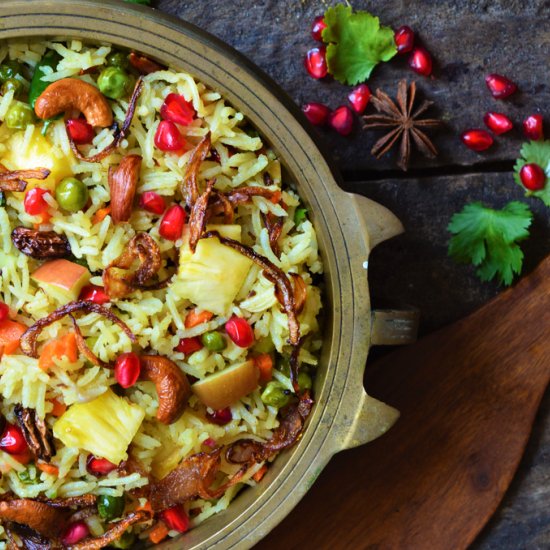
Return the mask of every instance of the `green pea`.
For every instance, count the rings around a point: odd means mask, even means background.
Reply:
[[[115,548],[123,550],[126,550],[132,547],[135,541],[136,536],[128,531],[126,531],[116,540],[109,545]]]
[[[33,109],[28,104],[17,101],[12,103],[7,112],[4,121],[7,127],[11,129],[24,129],[35,120]]]
[[[294,218],[294,222],[296,226],[299,226],[301,223],[307,219],[307,209],[302,207],[300,207],[295,210]]]
[[[60,207],[65,210],[71,212],[76,212],[83,209],[88,200],[88,190],[85,184],[76,178],[68,177],[61,181],[57,186],[55,192],[56,199]]]
[[[219,332],[213,331],[202,334],[201,339],[202,343],[208,350],[217,352],[225,349],[227,344],[223,336]]]
[[[280,371],[283,374],[288,377],[290,377],[290,361],[289,357],[285,355],[281,355],[277,360],[276,365],[276,369]]]
[[[274,381],[270,381],[266,386],[261,395],[261,400],[267,405],[272,406],[277,408],[281,408],[288,404],[290,397],[291,392],[278,382]]]
[[[30,485],[34,484],[37,480],[37,470],[35,464],[30,464],[26,469],[22,471],[17,473],[18,478],[22,483],[26,485]]]
[[[22,66],[18,61],[8,60],[3,63],[0,67],[0,82],[4,83],[9,79],[13,78],[17,75],[21,75],[22,71]]]
[[[97,508],[100,517],[106,520],[111,520],[115,518],[121,517],[124,511],[125,503],[125,495],[120,496],[100,495],[97,499]]]
[[[19,95],[23,88],[23,84],[18,79],[14,78],[8,78],[2,85],[1,91],[2,95],[4,95],[13,89],[15,97]]]
[[[131,79],[127,72],[123,68],[112,66],[103,70],[98,77],[97,83],[100,91],[107,97],[114,99],[119,99],[125,96],[131,89]]]
[[[106,61],[108,66],[117,67],[126,70],[130,67],[129,58],[127,53],[123,52],[113,52],[107,57]]]
[[[298,383],[300,390],[302,390],[311,389],[312,385],[312,380],[311,376],[307,373],[303,371],[298,373]]]
[[[0,207],[5,207],[7,203],[6,198],[4,192],[0,191]]]

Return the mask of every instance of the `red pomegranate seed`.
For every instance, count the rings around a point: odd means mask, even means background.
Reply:
[[[212,413],[206,412],[206,416],[211,423],[222,426],[228,424],[232,419],[232,415],[231,410],[228,406],[227,408],[218,410]]]
[[[546,175],[544,171],[538,164],[534,163],[530,163],[523,166],[520,171],[520,178],[523,185],[526,189],[533,191],[537,191],[541,190],[545,187],[546,183]]]
[[[134,385],[138,380],[141,370],[141,365],[139,357],[134,352],[128,352],[120,355],[116,360],[114,370],[115,378],[118,384],[124,388],[128,388]]]
[[[192,337],[188,338],[182,338],[177,346],[176,345],[175,351],[183,353],[187,355],[191,354],[203,348],[203,345],[201,341],[198,337]]]
[[[244,319],[234,315],[225,323],[225,329],[228,335],[237,346],[244,348],[251,346],[254,342],[254,333],[252,328],[248,322]]]
[[[87,525],[83,520],[70,524],[61,537],[61,541],[65,547],[73,545],[77,543],[82,540],[88,536],[90,532]]]
[[[2,302],[0,302],[0,322],[6,320],[9,316],[10,310],[8,305]]]
[[[507,132],[512,129],[513,125],[512,121],[508,117],[502,113],[492,112],[487,112],[484,117],[484,122],[486,125],[494,134],[499,135]]]
[[[328,69],[326,59],[326,48],[323,46],[313,48],[307,52],[304,63],[307,70],[311,77],[316,79],[320,79],[326,76],[328,72]]]
[[[98,286],[94,285],[88,285],[83,287],[80,293],[79,299],[81,300],[90,301],[95,303],[101,305],[108,303],[110,299],[103,287]]]
[[[432,72],[432,59],[430,53],[424,48],[418,45],[412,52],[408,60],[409,67],[418,74],[425,76],[429,76]]]
[[[95,476],[106,475],[117,468],[117,466],[104,458],[99,458],[92,455],[89,455],[87,459],[86,468],[89,473]]]
[[[346,136],[350,134],[353,129],[353,112],[348,106],[344,105],[339,107],[332,112],[329,116],[329,125],[336,131],[342,135]]]
[[[209,437],[209,438],[203,441],[203,445],[211,448],[215,448],[217,445],[217,443],[215,439]]]
[[[170,93],[165,99],[160,111],[161,119],[169,121],[182,125],[191,125],[196,114],[191,102],[188,102],[181,94]]]
[[[523,127],[524,133],[529,139],[534,140],[542,140],[544,136],[543,135],[543,120],[542,115],[538,114],[536,115],[532,115],[526,118],[523,122]]]
[[[80,118],[75,119],[68,119],[66,122],[66,126],[67,132],[74,143],[79,144],[89,144],[93,141],[95,134],[93,127],[84,119]]]
[[[362,114],[370,100],[371,94],[369,87],[365,84],[361,84],[352,90],[348,97],[350,103],[353,110],[358,114]]]
[[[311,30],[311,34],[314,40],[321,42],[323,41],[322,36],[322,32],[327,26],[324,20],[324,15],[320,15],[315,17],[313,21]]]
[[[517,89],[517,85],[512,81],[506,77],[498,74],[493,73],[486,76],[485,81],[488,88],[493,97],[498,99],[502,99],[506,98],[514,93]]]
[[[161,517],[164,522],[170,530],[174,530],[182,533],[186,532],[189,528],[189,519],[183,508],[180,506],[175,506],[166,510],[161,513]]]
[[[415,36],[413,30],[408,26],[404,25],[399,28],[396,32],[394,38],[397,49],[398,54],[402,54],[410,52],[413,48]]]
[[[140,207],[144,209],[149,212],[160,215],[165,211],[166,207],[165,199],[160,195],[151,191],[149,191],[142,194],[140,198]]]
[[[311,102],[303,105],[302,110],[307,118],[313,125],[320,126],[325,125],[328,119],[330,113],[330,109],[326,105],[319,103],[315,102]]]
[[[159,228],[159,233],[163,238],[174,241],[178,240],[182,235],[183,229],[186,219],[186,214],[184,209],[178,204],[174,204],[167,210],[161,220]]]
[[[36,187],[26,192],[24,199],[24,208],[27,214],[32,215],[39,215],[43,213],[47,210],[49,205],[44,199],[45,194],[49,193],[48,190]]]
[[[162,120],[159,124],[154,137],[154,141],[155,145],[159,150],[167,152],[176,152],[183,151],[186,143],[183,137],[180,133],[175,123],[171,121]]]
[[[28,451],[28,446],[21,430],[18,426],[8,423],[7,422],[5,428],[0,438],[0,449],[11,455],[18,455]]]
[[[483,151],[487,149],[492,145],[494,141],[492,137],[486,130],[480,129],[473,129],[465,132],[461,135],[461,139],[464,144],[469,148],[473,150],[478,152]]]

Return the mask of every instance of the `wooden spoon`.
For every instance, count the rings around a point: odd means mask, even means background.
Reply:
[[[538,406],[550,379],[550,256],[530,275],[470,316],[410,346],[389,354],[368,368],[367,389],[369,393],[397,407],[402,416],[387,434],[365,447],[335,457],[321,480],[321,488],[314,487],[292,516],[271,534],[262,548],[289,547],[431,550],[462,550],[470,544],[494,512],[510,483],[525,448]],[[353,480],[341,470],[353,471]]]

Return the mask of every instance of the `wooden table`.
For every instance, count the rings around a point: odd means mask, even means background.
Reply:
[[[479,0],[387,0],[383,2],[353,1],[355,9],[368,9],[393,29],[406,23],[416,30],[436,61],[433,78],[418,77],[408,69],[403,58],[377,68],[368,84],[373,91],[379,86],[393,96],[400,78],[415,79],[422,94],[435,102],[434,113],[445,120],[446,126],[434,136],[441,155],[431,162],[415,153],[408,174],[396,170],[393,152],[377,162],[369,153],[378,133],[361,131],[359,123],[348,139],[327,131],[319,131],[339,163],[347,190],[366,195],[392,209],[404,223],[407,233],[380,247],[372,255],[370,272],[372,297],[375,307],[414,305],[422,311],[421,334],[426,334],[466,315],[500,291],[495,284],[480,283],[470,267],[456,265],[446,255],[448,237],[446,227],[452,214],[474,199],[499,208],[511,199],[524,200],[522,191],[513,181],[511,171],[523,139],[520,129],[522,119],[536,112],[546,116],[546,134],[550,137],[550,64],[550,6],[548,0],[494,0],[490,2]],[[337,2],[300,0],[209,0],[153,0],[154,6],[202,27],[242,52],[269,74],[299,104],[317,100],[334,107],[345,103],[349,88],[333,81],[315,81],[306,75],[302,62],[305,52],[315,44],[309,34],[312,18]],[[297,508],[257,547],[265,549],[296,548],[368,548],[368,541],[361,538],[361,528],[369,520],[361,514],[361,503],[370,497],[355,482],[368,447],[350,450],[335,457]],[[500,508],[473,547],[482,550],[544,549],[550,547],[550,394],[544,399],[529,445],[517,475]],[[480,155],[465,148],[458,139],[460,132],[471,127],[483,127],[483,114],[489,110],[503,111],[513,118],[516,129],[499,139],[491,150]],[[539,200],[525,199],[535,214],[531,237],[524,245],[526,273],[550,252],[550,212]],[[490,72],[506,73],[517,82],[521,91],[508,101],[493,100],[484,85],[484,75]]]

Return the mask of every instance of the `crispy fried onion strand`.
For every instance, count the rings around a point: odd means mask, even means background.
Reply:
[[[234,209],[226,194],[217,191],[213,191],[212,196],[215,200],[209,207],[208,212],[208,216],[215,216],[223,214],[225,224],[232,224],[234,220]]]
[[[45,317],[40,319],[25,331],[21,337],[20,342],[20,348],[25,355],[36,358],[38,356],[37,343],[37,339],[44,328],[63,318],[65,316],[81,311],[88,313],[96,313],[105,317],[112,322],[119,326],[132,342],[137,342],[136,338],[128,326],[108,309],[100,305],[90,301],[78,300],[66,304],[57,309]]]
[[[0,164],[0,191],[8,191],[21,192],[26,189],[27,183],[25,180],[32,179],[45,180],[50,174],[50,170],[44,168],[40,168],[25,170],[20,170],[8,171],[4,166]]]
[[[291,446],[297,442],[301,436],[306,421],[311,411],[313,403],[309,390],[305,390],[300,396],[299,401],[289,406],[279,425],[275,430],[271,438],[264,443],[249,439],[243,439],[236,441],[228,446],[225,453],[226,460],[231,463],[236,464],[245,464],[250,466],[256,463],[264,462],[278,452]]]
[[[264,275],[273,282],[281,297],[283,308],[288,317],[289,335],[289,343],[294,346],[298,344],[300,337],[300,329],[299,322],[297,318],[293,288],[288,278],[282,270],[276,266],[269,260],[256,252],[251,248],[235,240],[223,237],[217,231],[208,231],[201,238],[211,238],[215,237],[219,239],[220,243],[232,248],[250,259],[264,270]]]
[[[303,279],[299,274],[295,273],[289,273],[293,290],[296,312],[298,315],[302,312],[307,296],[307,286]],[[275,294],[277,299],[281,305],[284,305],[283,297],[277,288]]]
[[[280,250],[278,244],[278,240],[281,235],[283,227],[283,218],[276,216],[271,212],[269,212],[266,214],[262,213],[262,218],[265,226],[268,232],[269,238],[270,246],[275,255],[279,258],[280,256]]]
[[[220,465],[220,457],[222,449],[221,447],[209,453],[197,453],[183,460],[178,466],[162,479],[151,484],[150,501],[152,508],[155,512],[161,511],[176,505],[199,497],[205,499],[220,498],[227,489],[240,481],[248,467],[243,467],[224,484],[216,489],[210,489]]]
[[[210,151],[211,143],[211,137],[210,132],[203,137],[203,138],[195,148],[191,155],[183,181],[181,185],[181,194],[185,199],[188,207],[192,208],[199,197],[198,174],[202,163]]]
[[[156,290],[166,287],[169,283],[173,275],[162,281],[155,283],[150,283],[162,266],[161,252],[158,245],[153,238],[146,233],[140,231],[130,241],[122,254],[107,266],[103,273],[103,282],[106,293],[112,298],[121,298],[137,290]],[[138,267],[133,271],[131,270],[137,261]]]
[[[69,134],[67,134],[74,156],[81,161],[92,163],[99,162],[117,148],[125,137],[130,127],[135,111],[137,103],[143,87],[143,77],[140,76],[137,81],[128,105],[128,110],[121,128],[116,122],[113,126],[113,141],[102,150],[90,157],[86,157],[81,153]]]
[[[73,315],[69,315],[73,325],[75,332],[76,343],[79,350],[81,354],[85,356],[93,365],[104,367],[108,367],[109,365],[96,356],[87,344],[77,323]]]
[[[207,218],[207,212],[208,204],[216,179],[208,180],[204,193],[201,194],[195,202],[193,206],[189,220],[189,245],[190,249],[194,254],[198,242],[205,229]]]

